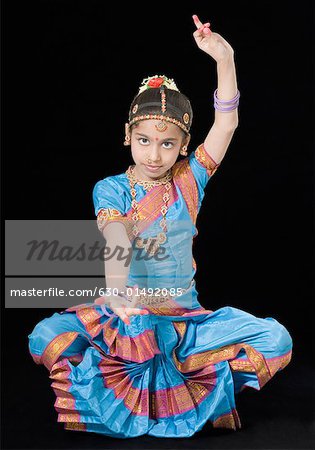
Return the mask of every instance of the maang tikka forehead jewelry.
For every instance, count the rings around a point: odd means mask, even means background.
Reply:
[[[165,89],[163,86],[160,88],[161,98],[161,111],[164,115],[166,112],[166,94]],[[166,122],[164,120],[160,120],[157,125],[155,125],[156,130],[162,132],[166,131],[168,127]]]

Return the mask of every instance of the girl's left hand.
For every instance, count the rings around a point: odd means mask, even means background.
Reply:
[[[195,40],[199,48],[209,55],[218,63],[234,56],[234,51],[230,44],[220,35],[211,31],[210,28],[210,23],[203,24],[199,19],[197,15],[192,15],[193,19],[197,29],[193,34]]]
[[[135,307],[137,302],[139,299],[137,293],[138,285],[132,286],[128,287],[128,292],[131,288],[132,292],[131,296],[123,295],[115,295],[97,298],[94,303],[98,305],[108,305],[112,309],[113,313],[121,319],[125,324],[130,325],[130,321],[129,316],[134,315],[146,315],[150,313],[145,309]]]

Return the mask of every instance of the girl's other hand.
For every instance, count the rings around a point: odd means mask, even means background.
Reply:
[[[234,56],[234,51],[230,44],[221,36],[217,33],[212,32],[210,29],[210,23],[208,22],[204,24],[200,21],[197,15],[192,15],[195,25],[197,29],[193,34],[193,35],[198,47],[213,58],[218,63],[227,59]]]
[[[125,324],[130,325],[130,321],[129,316],[134,315],[145,315],[149,314],[149,311],[142,309],[138,308],[124,307],[125,306],[120,307],[116,307],[110,306],[110,307],[113,311]]]
[[[150,314],[147,310],[133,307],[137,301],[136,292],[134,288],[138,287],[136,284],[132,290],[132,296],[128,296],[123,297],[119,296],[113,296],[115,295],[110,296],[100,297],[93,302],[96,304],[106,304],[110,307],[114,314],[118,316],[122,320],[123,320],[125,324],[130,325],[130,321],[129,316],[137,314],[142,315]]]

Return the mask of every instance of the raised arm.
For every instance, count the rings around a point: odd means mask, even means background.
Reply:
[[[226,40],[218,34],[210,31],[210,23],[203,24],[195,14],[193,17],[197,29],[193,35],[199,48],[209,55],[216,61],[218,82],[217,91],[217,96],[218,100],[225,101],[231,100],[237,96],[238,92],[234,59],[234,50]],[[215,108],[215,120],[204,142],[204,146],[206,151],[216,163],[220,163],[224,156],[232,139],[234,132],[238,125],[238,110],[236,108],[229,111],[221,111]],[[223,108],[229,107],[229,104],[222,104]]]

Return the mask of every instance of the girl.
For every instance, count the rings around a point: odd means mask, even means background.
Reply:
[[[97,223],[109,247],[119,246],[132,251],[129,263],[117,258],[106,261],[106,280],[107,294],[93,302],[72,307],[39,322],[29,336],[29,350],[35,362],[48,368],[56,396],[55,408],[66,429],[93,432],[120,438],[134,437],[145,434],[160,437],[185,437],[193,435],[209,420],[214,427],[236,429],[242,427],[235,406],[235,395],[246,387],[260,390],[271,377],[290,362],[293,341],[285,327],[272,317],[258,318],[242,310],[227,306],[214,311],[204,309],[199,302],[194,278],[196,267],[192,252],[193,238],[197,235],[196,221],[207,183],[220,165],[238,124],[239,93],[236,80],[233,49],[220,35],[211,31],[209,23],[202,24],[197,16],[193,16],[196,27],[194,38],[199,48],[211,56],[217,63],[218,87],[214,94],[215,120],[203,144],[187,156],[192,116],[190,101],[178,89],[174,81],[160,75],[145,79],[131,105],[124,143],[131,151],[134,162],[124,173],[108,177],[96,183],[93,195]],[[185,158],[176,161],[180,153]]]

